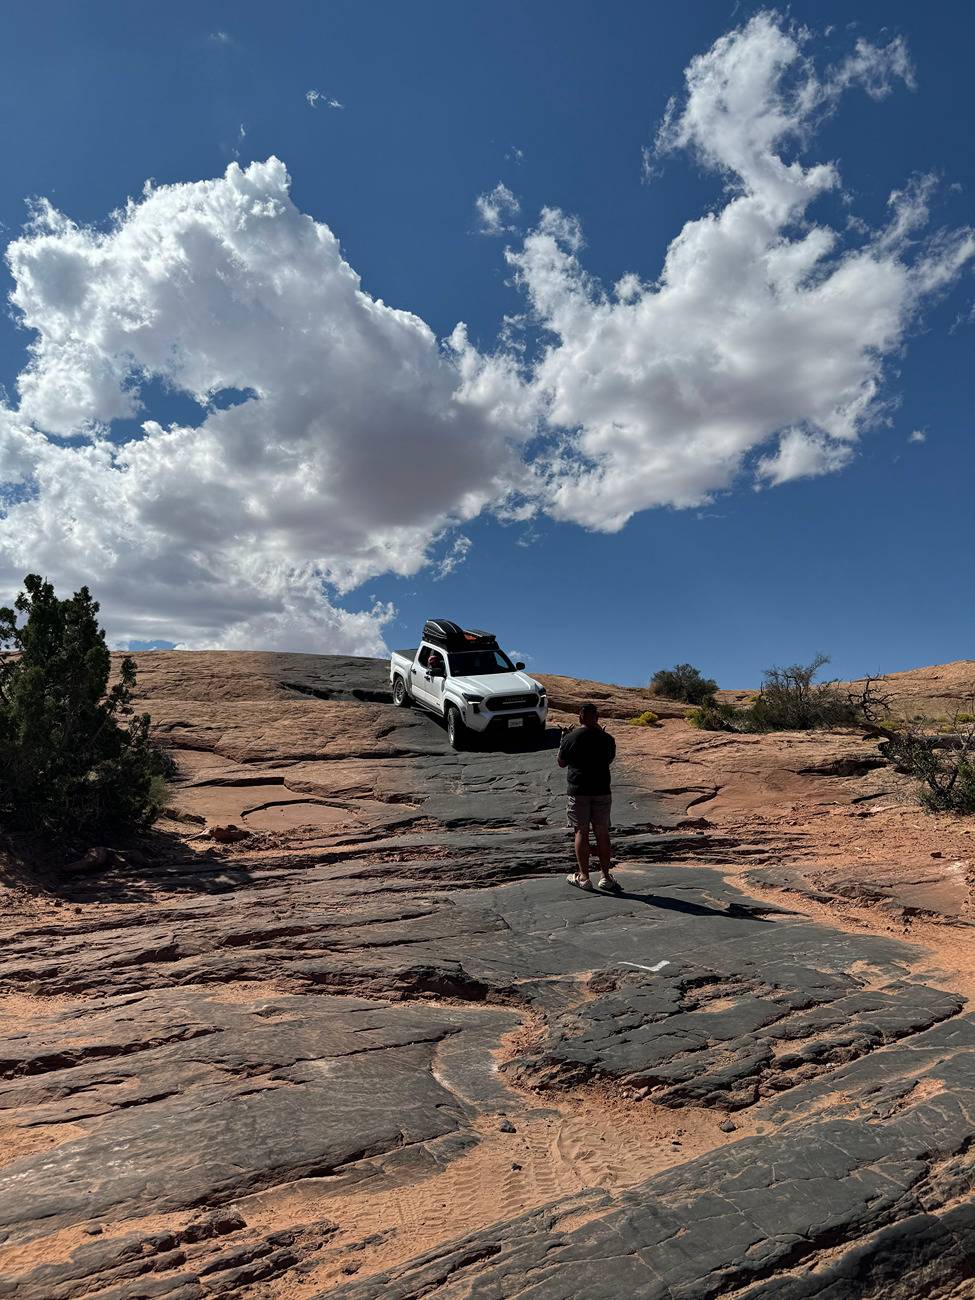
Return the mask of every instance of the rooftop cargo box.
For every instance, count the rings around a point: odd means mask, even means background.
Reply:
[[[495,647],[497,643],[494,634],[477,629],[465,630],[453,621],[445,619],[427,619],[423,629],[423,639],[453,649]]]

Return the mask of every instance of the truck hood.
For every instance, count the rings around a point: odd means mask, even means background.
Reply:
[[[449,684],[462,692],[484,696],[524,694],[541,690],[541,685],[522,671],[491,674],[480,676],[454,677],[450,678]]]

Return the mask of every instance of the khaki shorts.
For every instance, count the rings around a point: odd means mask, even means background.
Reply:
[[[612,799],[611,793],[603,795],[568,795],[568,822],[571,829],[586,831],[590,825],[594,828],[609,828]]]

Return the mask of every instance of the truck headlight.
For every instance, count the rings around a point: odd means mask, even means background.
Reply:
[[[483,702],[484,696],[479,695],[463,693],[464,700],[473,704],[479,704]]]

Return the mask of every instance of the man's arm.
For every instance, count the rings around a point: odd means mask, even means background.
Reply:
[[[568,760],[564,752],[566,744],[567,736],[563,735],[559,748],[557,759],[558,768],[564,768],[568,766]]]
[[[612,764],[615,760],[616,754],[616,745],[615,738],[607,732],[603,731],[609,743],[608,748],[608,763]]]

